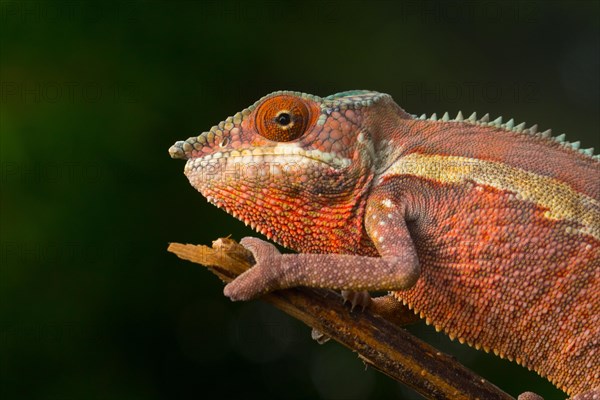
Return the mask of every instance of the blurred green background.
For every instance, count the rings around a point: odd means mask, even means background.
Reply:
[[[416,399],[421,397],[370,369],[366,370],[355,354],[332,342],[320,347],[310,339],[310,329],[262,302],[232,303],[222,295],[222,283],[211,274],[166,252],[168,241],[203,243],[231,234],[236,239],[253,233],[240,222],[210,205],[186,182],[182,162],[168,158],[170,144],[201,132],[273,90],[298,90],[323,96],[343,90],[368,89],[389,93],[410,113],[477,111],[551,128],[586,147],[599,147],[599,2],[353,2],[119,2],[0,1],[1,88],[0,119],[1,140],[0,397],[4,399],[195,399],[215,397],[357,399],[395,398]],[[418,323],[411,330],[513,395],[532,389],[551,399],[566,397],[542,379],[520,367],[453,342]]]

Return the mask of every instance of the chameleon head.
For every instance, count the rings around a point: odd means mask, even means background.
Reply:
[[[357,216],[351,215],[372,177],[373,148],[368,132],[363,129],[364,109],[369,107],[381,96],[389,96],[373,92],[351,91],[323,98],[298,92],[276,92],[264,97],[248,108],[223,121],[200,135],[176,142],[169,150],[171,158],[186,159],[185,173],[191,184],[212,203],[245,222],[268,237],[292,248],[302,247],[294,244],[300,236],[305,236],[308,221],[318,219],[324,213],[331,217],[329,230],[342,227],[346,219]],[[322,235],[317,228],[311,234]]]

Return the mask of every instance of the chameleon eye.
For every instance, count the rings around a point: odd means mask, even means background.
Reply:
[[[290,114],[284,111],[284,112],[279,113],[277,117],[276,118],[277,123],[282,126],[286,126],[290,124],[291,122],[291,118]]]
[[[256,112],[256,126],[259,134],[268,139],[273,141],[284,142],[292,141],[301,137],[315,121],[318,114],[318,110],[317,106],[295,96],[281,95],[266,100],[259,106]]]

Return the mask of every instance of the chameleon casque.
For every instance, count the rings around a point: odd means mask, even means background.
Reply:
[[[200,135],[175,143],[169,150],[172,157],[186,160],[185,173],[192,185],[213,203],[276,242],[301,254],[280,254],[273,245],[253,237],[241,240],[254,254],[257,264],[225,287],[224,293],[233,300],[247,300],[273,290],[300,285],[354,291],[386,290],[430,324],[462,342],[509,359],[538,372],[575,399],[600,399],[600,156],[548,131],[496,119],[458,116],[454,119],[410,115],[397,105],[389,95],[356,89],[322,98],[298,92],[276,91]]]

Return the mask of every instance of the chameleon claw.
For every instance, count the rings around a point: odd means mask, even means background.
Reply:
[[[360,306],[363,311],[371,304],[372,300],[370,295],[368,291],[362,291],[356,292],[354,291],[342,290],[341,294],[343,298],[343,305],[350,301],[351,305],[351,311],[353,311],[355,307]]]

